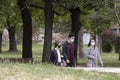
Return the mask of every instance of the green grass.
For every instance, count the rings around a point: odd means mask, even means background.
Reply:
[[[68,68],[57,67],[51,64],[42,63],[30,64],[17,63],[13,63],[3,62],[5,63],[0,63],[0,80],[119,80],[120,78],[120,74],[103,73],[94,72],[89,72],[82,70],[76,70]],[[107,67],[120,67],[120,61],[118,61],[118,54],[112,53],[102,53],[102,57],[105,65]],[[2,50],[4,51],[0,54],[0,57],[7,58],[21,58],[22,56],[22,46],[20,45],[18,45],[18,52],[8,52],[8,46],[3,46]],[[35,61],[41,61],[42,53],[42,46],[33,44],[33,57]],[[86,58],[85,57],[83,58],[78,60],[79,64],[79,66],[85,66],[86,62]]]
[[[17,52],[9,52],[8,49],[9,49],[8,46],[3,46],[2,49],[2,54],[1,52],[0,57],[7,58],[21,58],[22,56],[22,45],[19,45],[17,46],[18,50]],[[33,58],[41,58],[42,56],[42,46],[40,45],[36,45],[34,43],[32,48],[33,50]]]
[[[68,68],[57,67],[50,64],[41,64],[43,63],[35,64],[27,64],[11,63],[0,63],[0,80],[119,80],[120,78],[120,74],[115,74],[105,73],[89,72],[82,70],[76,70]]]
[[[120,56],[116,53],[112,53],[114,52],[110,53],[104,53],[100,54],[102,55],[102,57],[104,64],[105,67],[120,67],[120,61],[118,60],[118,56]],[[2,51],[3,51],[0,55],[0,59],[1,57],[4,58],[21,58],[22,56],[22,46],[20,45],[17,46],[18,50],[18,52],[8,52],[8,47],[9,46],[5,45],[2,47]],[[36,61],[41,62],[42,56],[43,46],[39,45],[33,44],[33,59]],[[82,58],[79,59],[78,57],[78,61],[79,65],[77,66],[85,66],[86,64],[86,57]],[[85,51],[86,49],[86,45],[84,49]]]

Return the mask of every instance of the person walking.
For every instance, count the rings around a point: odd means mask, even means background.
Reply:
[[[54,49],[51,50],[50,61],[51,62],[56,65],[59,66],[61,66],[61,60],[62,62],[61,57],[64,57],[61,55],[60,46],[61,48],[61,43],[57,41],[56,40]]]
[[[94,39],[91,39],[89,42],[88,47],[86,51],[87,63],[87,67],[98,67],[98,60],[100,62],[103,67],[103,62],[101,57],[99,49],[96,47],[96,43]]]
[[[75,50],[74,43],[75,37],[73,33],[72,33],[68,35],[68,39],[63,43],[62,52],[63,55],[65,59],[66,63],[68,67],[75,67],[75,59],[74,48]]]

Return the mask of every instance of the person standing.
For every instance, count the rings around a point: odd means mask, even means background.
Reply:
[[[86,51],[87,63],[87,67],[98,67],[98,60],[100,62],[103,67],[103,62],[98,48],[96,47],[96,43],[94,39],[91,39],[89,42],[88,47]]]
[[[68,35],[68,40],[67,40],[63,43],[62,52],[63,55],[65,59],[67,66],[71,67],[75,67],[75,59],[74,48],[75,50],[74,43],[75,37],[73,33],[72,33]]]

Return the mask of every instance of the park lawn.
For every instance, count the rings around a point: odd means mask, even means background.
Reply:
[[[120,61],[118,60],[118,56],[120,56],[116,53],[112,52],[113,53],[104,53],[100,54],[102,55],[102,57],[104,64],[105,67],[120,67]],[[18,50],[17,52],[8,52],[8,47],[9,46],[5,45],[2,47],[2,51],[4,51],[0,54],[0,58],[21,58],[22,56],[22,46],[20,45],[17,46]],[[39,62],[41,62],[42,58],[42,55],[43,47],[44,46],[40,45],[33,44],[33,57],[34,61]],[[78,66],[82,66],[82,67],[86,66],[86,57],[82,58],[79,59],[78,57]],[[85,48],[83,49],[86,49],[86,45]]]
[[[21,58],[22,56],[22,45],[17,45],[18,51],[16,52],[9,52],[8,49],[9,49],[7,45],[5,46],[3,46],[2,49],[2,54],[1,52],[0,57],[5,58]],[[33,44],[33,48],[32,46],[33,52],[33,58],[41,58],[42,56],[42,46],[40,45]]]
[[[55,66],[51,64],[41,63],[42,51],[42,46],[38,45],[33,45],[33,57],[35,61],[40,61],[40,63],[30,64],[31,63],[26,64],[20,63],[12,63],[8,62],[0,63],[0,80],[119,80],[120,78],[120,74],[103,73],[94,72],[89,72],[82,70],[77,70],[68,68],[58,67]],[[105,65],[105,67],[120,67],[120,61],[118,61],[118,54],[112,53],[102,53],[102,57]],[[18,45],[18,52],[8,52],[8,47],[6,46],[2,47],[3,51],[0,55],[0,57],[5,58],[21,58],[22,56],[22,46],[20,45]],[[86,62],[86,58],[84,57],[85,58],[78,59],[79,65],[77,66],[85,66]]]
[[[82,70],[74,69],[59,67],[57,67],[51,64],[40,63],[38,64],[31,64],[15,63],[0,63],[0,80],[119,80],[120,78],[120,74],[103,73],[94,72],[93,70],[93,72],[89,72]]]

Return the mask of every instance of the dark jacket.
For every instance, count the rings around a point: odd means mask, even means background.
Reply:
[[[66,61],[68,59],[69,61],[70,57],[70,51],[69,47],[71,43],[68,43],[68,41],[66,41],[63,43],[62,52],[62,53]],[[72,44],[74,45],[73,42]]]
[[[54,63],[54,64],[58,63],[58,57],[57,50],[53,49],[54,50],[51,50],[50,62]]]

